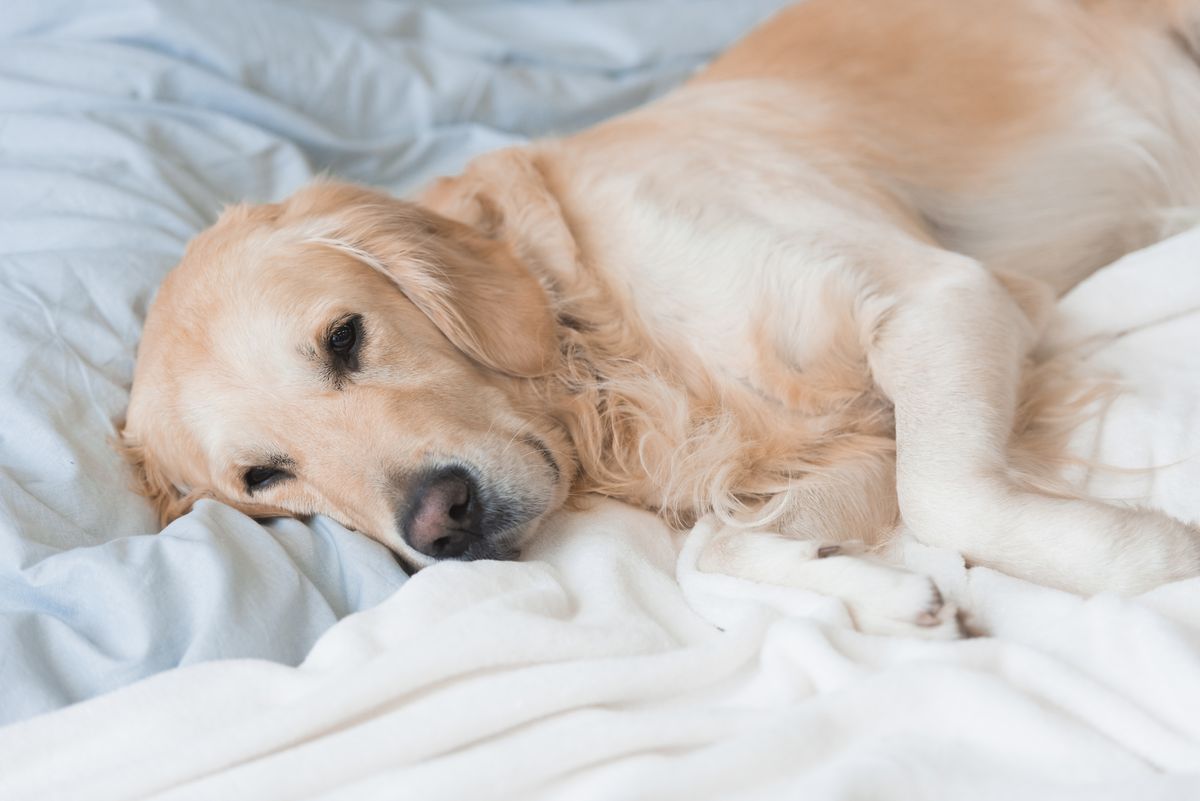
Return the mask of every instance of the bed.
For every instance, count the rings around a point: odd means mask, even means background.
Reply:
[[[989,636],[950,644],[859,635],[836,600],[697,572],[694,560],[711,524],[675,534],[647,514],[609,502],[556,518],[523,563],[444,563],[408,579],[383,548],[327,520],[258,522],[207,500],[160,533],[109,442],[124,407],[145,306],[187,241],[231,201],[278,199],[322,171],[408,193],[433,176],[456,171],[473,155],[542,134],[574,130],[658,96],[783,3],[779,0],[581,0],[577,2],[237,2],[8,2],[0,21],[0,411],[0,798],[523,798],[1184,798],[1200,796],[1200,579],[1181,581],[1130,600],[1104,594],[1087,600],[1012,579],[902,538],[894,557],[931,574]],[[1100,272],[1063,300],[1045,348],[1078,353],[1093,371],[1119,376],[1127,390],[1077,435],[1076,452],[1095,462],[1136,470],[1087,470],[1089,490],[1116,502],[1148,503],[1200,522],[1200,228],[1129,256]]]

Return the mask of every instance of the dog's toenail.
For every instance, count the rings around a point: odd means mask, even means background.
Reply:
[[[957,611],[955,618],[958,631],[961,637],[968,638],[984,637],[986,634],[983,630],[971,625],[969,617],[962,609]]]
[[[826,558],[841,553],[841,547],[837,545],[826,545],[819,548],[817,552],[817,558]]]

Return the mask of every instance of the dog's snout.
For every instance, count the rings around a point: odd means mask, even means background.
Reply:
[[[456,468],[443,468],[434,471],[415,484],[409,499],[407,518],[403,533],[407,542],[419,552],[438,559],[461,558],[482,535],[479,530],[481,517],[481,500],[475,483],[466,471]]]

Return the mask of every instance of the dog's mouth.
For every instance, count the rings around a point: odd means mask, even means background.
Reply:
[[[472,546],[462,555],[453,558],[439,559],[433,558],[418,562],[412,555],[389,547],[389,551],[396,562],[407,575],[411,576],[423,569],[437,563],[447,561],[473,561],[480,560],[517,561],[521,555],[521,549],[513,542],[493,542],[482,540]],[[520,540],[519,536],[513,540]]]
[[[422,569],[441,562],[452,561],[474,561],[481,560],[514,561],[521,557],[521,550],[518,544],[524,536],[520,529],[500,536],[474,536],[466,549],[454,556],[440,557],[432,557],[399,550],[389,546],[389,550],[400,567],[410,576]]]
[[[545,441],[535,435],[527,434],[521,440],[532,449],[540,454],[547,466],[552,476],[555,486],[560,482],[562,475],[562,471],[553,452]]]
[[[481,461],[451,454],[427,463],[420,471],[397,480],[400,491],[392,514],[394,529],[390,536],[381,539],[409,574],[440,561],[513,560],[520,558],[522,543],[532,535],[559,495],[565,475],[558,456],[545,439],[528,431],[508,440]]]
[[[520,542],[545,510],[546,503],[487,480],[478,469],[468,464],[456,463],[428,469],[413,482],[408,501],[395,515],[396,526],[407,549],[391,548],[398,560],[410,572],[440,561],[513,560],[520,558]],[[553,458],[548,449],[536,448],[552,464]]]

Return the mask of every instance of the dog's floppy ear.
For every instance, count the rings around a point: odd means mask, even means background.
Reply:
[[[512,148],[489,153],[475,159],[461,176],[437,179],[420,197],[418,203],[444,216],[470,226],[489,238],[505,242],[519,258],[538,265],[545,274],[563,277],[573,275],[578,263],[578,248],[536,154],[526,149]]]
[[[476,229],[388,195],[354,185],[323,182],[301,191],[288,202],[287,214],[320,220],[319,233],[308,240],[344,251],[392,279],[401,291],[432,321],[455,346],[485,366],[513,376],[531,377],[552,371],[558,356],[555,318],[548,296],[538,279],[504,243],[487,237]]]

